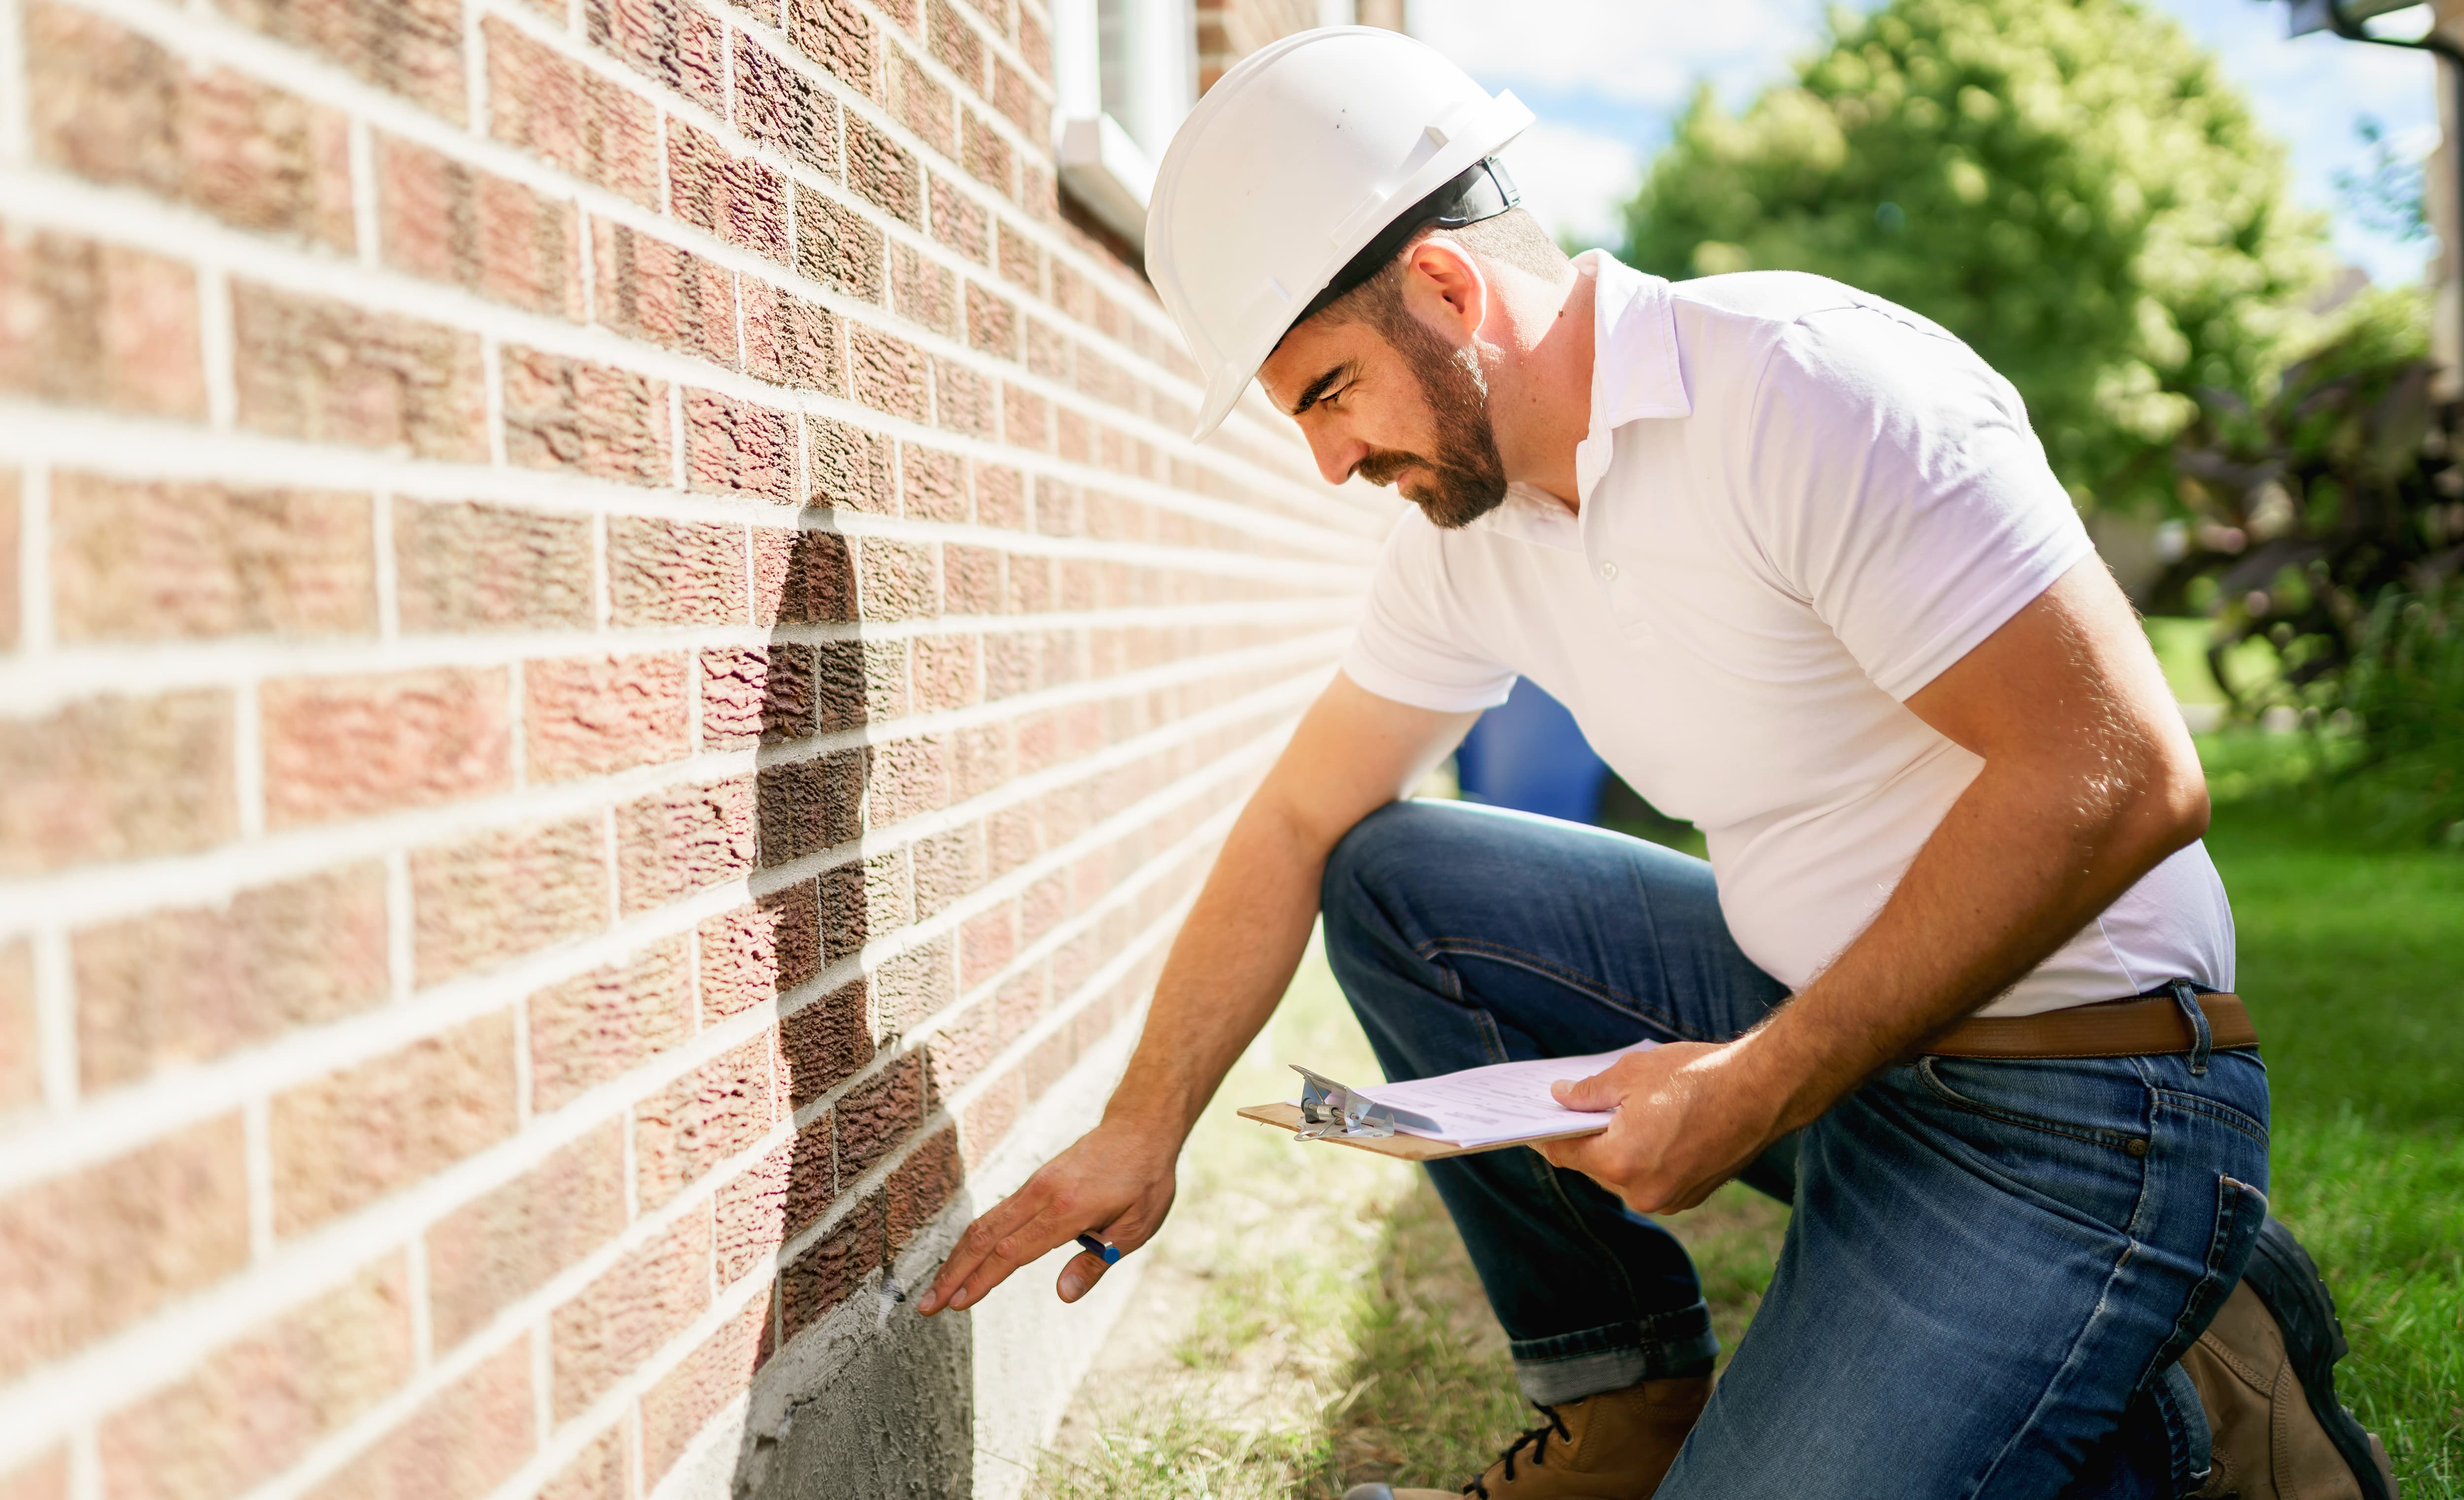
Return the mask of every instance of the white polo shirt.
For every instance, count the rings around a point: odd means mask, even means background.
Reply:
[[[1437,711],[1467,711],[1500,704],[1522,673],[1566,704],[1602,758],[1653,805],[1704,829],[1727,921],[1749,958],[1793,989],[1803,987],[1864,929],[1981,762],[1912,715],[1903,703],[2094,550],[2009,384],[1938,324],[1837,283],[1798,273],[1751,273],[1670,284],[1594,251],[1577,263],[1597,283],[1591,430],[1576,452],[1579,519],[1544,493],[1521,487],[1474,525],[1450,533],[1409,508],[1391,533],[1345,673],[1372,694]],[[2202,844],[2167,859],[1983,1014],[2014,1016],[2134,995],[2176,977],[2229,990],[2234,951],[2229,902]]]

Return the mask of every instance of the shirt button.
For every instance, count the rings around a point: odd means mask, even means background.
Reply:
[[[1618,571],[1617,566],[1612,562],[1603,562],[1598,568],[1598,574],[1604,580],[1614,580],[1617,577]]]

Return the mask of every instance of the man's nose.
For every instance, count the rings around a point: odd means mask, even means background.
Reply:
[[[1307,436],[1321,474],[1331,484],[1341,484],[1350,477],[1354,468],[1369,452],[1369,446],[1355,438],[1323,430],[1312,430]]]

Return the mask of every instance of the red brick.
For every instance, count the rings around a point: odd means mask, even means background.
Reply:
[[[819,193],[799,187],[796,195],[797,237],[797,269],[803,275],[828,287],[869,301],[879,302],[884,292],[885,236],[854,211]]]
[[[1006,138],[973,111],[963,111],[961,122],[961,157],[966,169],[980,181],[1005,195],[1012,191],[1013,150]]]
[[[874,537],[863,538],[858,559],[863,619],[872,622],[891,622],[929,617],[938,612],[938,577],[933,546]]]
[[[595,814],[550,824],[491,831],[454,843],[414,850],[409,857],[415,982],[423,986],[492,967],[550,944],[605,929],[609,919],[609,871],[601,818]]]
[[[295,1234],[419,1181],[512,1134],[517,1114],[513,1017],[499,1012],[281,1093],[273,1100],[271,1118],[275,1227],[281,1236]]]
[[[1009,222],[997,220],[997,262],[1003,277],[1031,297],[1041,296],[1043,284],[1043,253],[1035,241],[1023,232]]]
[[[680,220],[726,241],[782,264],[788,259],[785,181],[779,174],[752,158],[735,156],[711,136],[679,120],[671,120],[669,129],[670,210]],[[688,9],[690,0],[670,0]]]
[[[393,503],[398,610],[403,629],[415,633],[517,629],[587,629],[594,620],[592,523],[583,516],[539,513],[485,504],[426,502],[398,497]]]
[[[267,683],[259,694],[268,822],[279,827],[435,805],[503,789],[511,784],[511,739],[506,673],[496,669],[432,669],[383,676],[282,680]]]
[[[237,490],[207,484],[123,482],[77,474],[55,475],[52,498],[55,608],[59,637],[68,641],[145,640],[251,634],[303,636],[372,633],[375,623],[375,571],[368,499],[363,496],[291,490]]]
[[[848,842],[860,833],[865,758],[863,750],[851,749],[801,760],[781,761],[759,769],[758,787],[759,858],[763,867],[772,867]]]
[[[991,245],[990,222],[986,211],[960,188],[938,173],[932,173],[929,180],[930,215],[933,233],[940,243],[979,263],[988,263]]]
[[[734,368],[739,364],[733,273],[673,244],[604,219],[592,220],[595,320],[621,333]]]
[[[904,513],[913,518],[962,524],[971,518],[966,462],[957,455],[911,444],[902,445],[900,465],[904,494]]]
[[[792,531],[761,530],[755,533],[755,611],[758,625],[826,623],[853,619],[857,590],[847,539],[826,531],[799,529]]]
[[[905,1249],[959,1194],[964,1178],[956,1131],[946,1127],[913,1148],[906,1159],[893,1169],[885,1185],[886,1224],[890,1255],[893,1257]]]
[[[822,901],[825,961],[833,963],[857,954],[872,937],[887,935],[915,920],[909,852],[902,849],[877,854],[857,865],[841,865],[824,872],[817,882]]]
[[[811,882],[801,883],[760,897],[755,903],[705,920],[699,927],[699,991],[705,1019],[733,1014],[764,1003],[811,980],[820,970],[817,899]]]
[[[917,710],[925,713],[969,707],[982,699],[981,672],[981,637],[969,634],[924,637],[913,643],[912,661]]]
[[[1003,442],[1040,452],[1048,450],[1052,442],[1048,405],[1042,396],[1029,392],[1017,385],[1004,383],[1002,392]]]
[[[556,1110],[596,1086],[628,1070],[692,1035],[694,1024],[691,962],[685,935],[660,940],[616,962],[539,992],[528,1001],[534,1111]]]
[[[922,223],[921,173],[915,158],[860,117],[850,116],[847,121],[846,145],[848,185],[879,209],[919,229]]]
[[[242,1268],[249,1256],[248,1205],[241,1120],[235,1116],[186,1125],[164,1139],[94,1166],[36,1185],[0,1202],[0,1379],[11,1379],[42,1362],[58,1358],[149,1315],[171,1299],[206,1287]]]
[[[879,42],[869,20],[852,0],[788,0],[788,33],[796,47],[867,98],[875,98]]]
[[[982,93],[985,87],[984,67],[986,50],[980,33],[946,0],[930,0],[927,16],[932,52],[971,89]]]
[[[0,1120],[41,1103],[39,1023],[34,996],[31,942],[22,938],[0,944]]]
[[[785,1336],[789,1340],[822,1319],[862,1287],[868,1277],[884,1264],[882,1205],[877,1195],[852,1205],[835,1226],[790,1263],[781,1279],[781,1299]]]
[[[922,352],[907,341],[860,322],[847,326],[848,354],[853,396],[856,401],[891,415],[920,423],[930,421],[928,361]]]
[[[702,749],[749,748],[759,743],[793,741],[812,735],[815,725],[815,649],[784,642],[765,647],[721,648],[700,653],[701,745]]]
[[[689,487],[696,491],[743,496],[783,504],[796,502],[797,440],[794,416],[713,392],[693,390],[685,394],[684,410]]]
[[[503,350],[504,421],[507,456],[517,466],[545,470],[569,469],[590,476],[638,485],[661,485],[671,481],[668,388],[665,384],[620,368],[510,345]]]
[[[813,503],[888,515],[900,513],[892,474],[892,443],[888,437],[824,418],[807,418],[807,450],[812,480]]]
[[[0,719],[0,873],[20,875],[83,862],[193,851],[231,837],[236,827],[232,783],[232,717],[229,696],[219,691],[198,691],[147,698],[110,697],[83,700],[39,719]]]
[[[627,1224],[622,1120],[608,1120],[559,1151],[522,1176],[493,1190],[439,1221],[426,1235],[433,1346],[441,1353],[454,1349],[510,1305],[614,1238]]]
[[[63,1445],[52,1449],[0,1475],[0,1500],[70,1500],[68,1449]]]
[[[1018,311],[1013,301],[971,280],[965,292],[967,335],[970,345],[981,351],[1009,359],[1017,358],[1019,340]]]
[[[578,1414],[685,1329],[709,1302],[712,1246],[709,1215],[693,1211],[638,1247],[552,1313],[552,1408],[559,1423]]]
[[[219,0],[220,8],[234,18],[279,40],[313,52],[370,83],[401,95],[458,123],[464,117],[463,11],[457,0]]]
[[[680,759],[689,753],[690,686],[688,657],[678,654],[575,658],[527,663],[523,673],[525,761],[531,779],[544,782],[605,774]]]
[[[945,359],[935,361],[936,423],[944,429],[988,441],[995,439],[999,424],[995,381],[965,366]]]
[[[748,619],[746,531],[741,525],[677,521],[648,518],[619,517],[608,520],[608,583],[614,623],[621,627],[743,624]]]
[[[770,1353],[770,1300],[766,1291],[718,1328],[643,1396],[641,1407],[645,1489],[656,1484],[683,1455],[690,1443],[721,1409],[750,1387],[754,1375]]]
[[[241,1492],[295,1463],[317,1440],[343,1425],[407,1381],[414,1368],[408,1275],[398,1252],[212,1355],[186,1378],[104,1419],[98,1443],[104,1491],[116,1500],[214,1500]]]
[[[167,1065],[204,1060],[367,1008],[385,999],[388,986],[385,886],[382,866],[363,865],[244,891],[224,907],[156,913],[77,932],[71,941],[77,998],[78,1057],[84,1087],[95,1091],[135,1081]]]
[[[173,260],[66,234],[0,227],[0,391],[49,402],[191,419],[205,415],[205,401],[195,272]]]
[[[725,113],[723,28],[689,0],[584,0],[584,29],[591,42],[607,50],[669,90],[685,96],[716,113]]]
[[[1047,141],[1052,134],[1050,111],[1021,74],[997,57],[994,61],[991,98],[996,107],[1031,141]]]
[[[928,147],[945,157],[955,155],[955,104],[951,91],[930,77],[913,56],[894,45],[887,50],[884,74],[888,107],[891,116],[920,137]]]
[[[829,311],[759,280],[745,277],[739,283],[743,328],[744,370],[759,379],[842,396],[846,389],[845,361],[839,320]]]
[[[507,1478],[537,1450],[530,1338],[523,1335],[479,1364],[363,1451],[346,1462],[331,1479],[311,1493],[314,1500],[475,1500]]]
[[[32,121],[37,153],[46,161],[93,181],[135,187],[196,208],[243,229],[350,251],[356,242],[346,121],[342,115],[224,68],[191,68],[159,45],[97,15],[49,4],[31,6],[26,21]]]
[[[658,108],[621,84],[599,76],[528,37],[499,18],[490,17],[481,22],[488,58],[491,130],[495,139],[530,152],[559,167],[653,210],[658,207],[661,178]]]
[[[836,178],[839,165],[839,111],[827,91],[775,55],[747,33],[737,33],[735,45],[735,123],[750,139],[778,149],[814,171]]]
[[[624,912],[632,915],[713,884],[741,877],[754,867],[755,835],[752,787],[743,780],[665,789],[617,808],[619,885]]]
[[[953,544],[944,548],[942,574],[943,588],[942,608],[950,614],[989,614],[999,612],[1001,607],[1001,555],[987,548]]]
[[[902,244],[893,246],[890,257],[893,309],[905,317],[949,338],[958,337],[960,321],[957,282],[955,273],[927,258],[920,250]]]
[[[830,1116],[825,1112],[801,1132],[796,1139],[718,1188],[715,1202],[715,1242],[720,1284],[728,1285],[774,1258],[784,1243],[808,1229],[834,1202],[834,1156]]]
[[[711,1061],[633,1107],[637,1200],[644,1212],[654,1211],[725,1158],[753,1147],[772,1126],[773,1038],[765,1032]]]
[[[594,1439],[539,1491],[539,1500],[628,1500],[633,1491],[629,1482],[631,1444],[629,1416]]]
[[[583,316],[579,214],[571,201],[548,199],[530,188],[411,143],[380,134],[376,153],[380,241],[386,263],[414,276],[450,282],[483,297],[531,311],[578,320]]]
[[[487,457],[483,373],[477,334],[240,280],[231,289],[238,424],[252,430],[306,441],[407,452],[416,457],[476,462]]]
[[[945,935],[886,960],[872,977],[876,1029],[884,1034],[903,1034],[914,1029],[930,1017],[947,1008],[956,996],[952,979],[952,938]]]
[[[14,472],[0,471],[0,651],[13,649],[17,642],[21,607],[18,588],[19,560],[19,477]]]

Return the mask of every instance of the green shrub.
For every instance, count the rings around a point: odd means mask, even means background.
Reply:
[[[2365,835],[2404,840],[2426,838],[2464,849],[2464,584],[2451,584],[2428,594],[2388,591],[2371,611],[2357,650],[2343,674],[2341,701],[2359,736],[2359,757],[2331,778],[2331,804]]]

